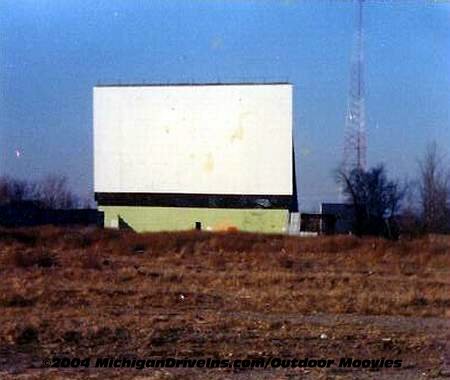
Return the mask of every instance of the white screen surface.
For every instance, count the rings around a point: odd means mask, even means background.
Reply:
[[[96,192],[133,192],[156,193],[292,195],[292,86],[287,84],[257,85],[107,86],[94,88],[94,180]]]

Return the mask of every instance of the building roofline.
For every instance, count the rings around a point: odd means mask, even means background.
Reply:
[[[95,88],[108,87],[165,87],[188,86],[226,86],[249,85],[292,85],[292,83],[286,81],[282,81],[278,82],[223,82],[225,83],[217,82],[189,83],[185,82],[175,83],[130,83],[122,84],[118,83],[114,84],[98,84],[94,86]]]

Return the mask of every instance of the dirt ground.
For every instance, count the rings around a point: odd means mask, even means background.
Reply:
[[[450,237],[428,236],[416,240],[393,242],[373,238],[335,237],[302,238],[277,235],[262,235],[233,232],[219,234],[195,232],[148,234],[91,229],[42,228],[0,231],[0,379],[373,379],[411,379],[450,378]],[[213,358],[239,360],[255,358],[312,359],[332,359],[337,363],[328,369],[310,368],[163,368],[156,369],[104,368],[44,368],[42,360],[56,356],[72,358],[126,357],[131,358]],[[402,360],[401,368],[341,368],[337,364],[340,358]]]

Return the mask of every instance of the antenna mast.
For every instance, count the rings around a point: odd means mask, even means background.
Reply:
[[[348,174],[354,169],[360,169],[365,170],[367,163],[367,140],[366,131],[365,108],[364,74],[363,33],[363,4],[364,0],[357,0],[358,5],[357,12],[357,20],[351,62],[350,87],[345,125],[344,140],[343,171]]]

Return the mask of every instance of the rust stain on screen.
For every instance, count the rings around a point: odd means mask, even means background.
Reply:
[[[208,153],[205,160],[203,168],[205,173],[211,173],[214,169],[214,159],[212,153]]]

